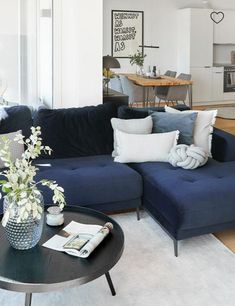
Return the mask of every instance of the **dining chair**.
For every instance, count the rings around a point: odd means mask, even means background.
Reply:
[[[158,96],[159,100],[159,106],[162,99],[167,104],[171,102],[173,104],[174,104],[174,101],[177,105],[179,101],[183,102],[185,105],[185,103],[187,96],[188,90],[188,86],[186,85],[181,85],[177,86],[169,86],[168,90],[166,95],[164,95]],[[177,78],[177,79],[184,80],[191,80],[191,75],[182,73]]]
[[[129,96],[129,104],[132,105],[135,103],[145,102],[143,100],[143,87],[139,86],[135,84],[131,81],[125,76],[124,75],[120,75],[121,84],[122,84],[123,93]],[[154,90],[151,88],[149,88],[148,91],[148,100],[153,101],[154,101]]]
[[[113,90],[117,91],[121,93],[123,93],[123,90],[120,78],[117,74],[116,76],[113,77],[115,78],[111,78],[110,81],[109,87]]]
[[[167,96],[167,101],[170,102],[178,104],[179,101],[185,103],[187,96],[188,90],[188,86],[186,85],[178,86],[170,86]],[[177,79],[190,81],[191,79],[191,74],[187,74],[181,73],[177,78]]]
[[[176,77],[177,72],[175,71],[167,70],[164,75],[167,76],[174,78]]]
[[[157,97],[159,100],[158,106],[160,106],[160,104],[161,100],[165,100],[164,99],[167,95],[169,90],[169,86],[160,86],[155,88],[155,101]],[[175,78],[177,73],[177,72],[169,70],[167,70],[164,75],[170,77]]]

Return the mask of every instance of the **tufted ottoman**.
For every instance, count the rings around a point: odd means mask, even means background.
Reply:
[[[152,163],[132,164],[131,166],[142,175],[144,182],[144,206],[172,237],[175,241],[202,234],[214,232],[221,230],[228,227],[235,227],[235,162],[219,163],[211,158],[204,167],[193,170],[186,170],[179,168],[175,168],[167,163]]]

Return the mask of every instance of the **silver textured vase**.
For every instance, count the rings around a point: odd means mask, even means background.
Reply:
[[[17,219],[19,215],[19,206],[15,204],[14,207],[15,213],[14,217],[10,217],[5,228],[7,238],[11,246],[16,249],[22,250],[26,250],[34,247],[39,241],[41,237],[42,233],[43,226],[44,220],[44,203],[42,195],[39,196],[41,202],[41,206],[43,210],[43,212],[40,220],[35,220],[30,212],[28,219],[21,222],[17,224]],[[9,205],[9,199],[5,196],[3,208],[4,208],[4,213]]]

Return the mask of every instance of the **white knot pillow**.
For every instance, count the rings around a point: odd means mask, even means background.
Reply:
[[[208,160],[208,153],[205,152],[202,148],[194,146],[194,145],[189,146],[182,144],[178,145],[171,149],[170,153],[169,154],[168,160],[171,165],[175,167],[180,167],[184,169],[195,169],[204,165],[205,165]]]

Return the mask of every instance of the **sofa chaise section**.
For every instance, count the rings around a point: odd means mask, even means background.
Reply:
[[[206,165],[201,168],[193,170],[186,170],[179,168],[175,168],[167,163],[137,163],[129,164],[132,168],[140,173],[143,179],[144,186],[143,195],[143,206],[172,238],[174,243],[176,257],[178,253],[178,241],[187,238],[203,234],[211,233],[230,228],[235,228],[235,136],[221,130],[215,128],[212,136],[212,153],[213,159],[210,159]],[[119,116],[126,119],[137,118],[145,118],[152,109],[132,109],[122,106],[119,110]]]
[[[148,163],[136,164],[132,167],[141,174],[144,180],[144,206],[155,216],[155,209],[157,214],[162,216],[162,220],[165,220],[165,225],[172,236],[179,240],[194,236],[195,235],[208,233],[208,228],[213,226],[215,231],[223,229],[223,224],[228,223],[235,222],[235,162],[221,163],[211,159],[208,163],[206,167],[186,171],[180,168],[175,168],[167,163]]]
[[[216,161],[215,159],[210,159],[204,167],[193,170],[186,170],[179,168],[175,168],[167,163],[151,163],[131,164],[131,167],[140,173],[143,179],[144,184],[143,201],[143,206],[166,231],[173,239],[175,247],[175,254],[177,257],[178,251],[177,241],[199,235],[206,234],[232,228],[235,228],[235,161],[223,162]],[[224,158],[235,156],[235,149],[233,152],[233,144],[229,144],[229,149],[225,148]],[[227,143],[226,137],[235,141],[235,137],[224,132],[219,134],[222,142]]]

